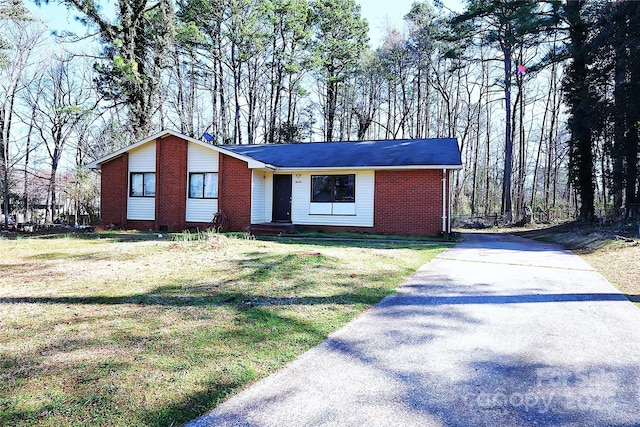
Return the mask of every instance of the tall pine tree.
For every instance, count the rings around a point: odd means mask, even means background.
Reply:
[[[566,101],[569,107],[569,114],[568,125],[571,136],[570,143],[570,173],[575,187],[580,197],[580,218],[585,221],[591,221],[594,217],[594,161],[592,137],[593,133],[593,124],[597,122],[595,107],[597,102],[592,92],[591,79],[589,70],[590,62],[590,52],[588,42],[589,24],[585,19],[587,0],[568,1],[564,7],[564,18],[568,28],[569,40],[567,50],[570,60],[563,85]]]
[[[324,106],[325,134],[326,141],[332,141],[334,136],[334,128],[338,105],[338,97],[341,83],[359,68],[361,57],[367,46],[367,40],[368,23],[360,14],[360,6],[353,0],[313,0],[311,4],[313,13],[313,36],[315,56],[315,61],[324,81],[325,89],[323,94],[325,98]]]
[[[500,51],[504,74],[502,85],[504,92],[505,141],[504,146],[504,163],[502,178],[501,212],[510,222],[513,218],[512,207],[513,134],[512,123],[512,85],[514,77],[515,54],[519,49],[535,45],[540,42],[545,32],[552,28],[559,18],[558,12],[560,5],[560,1],[508,0],[468,0],[467,10],[453,19],[453,25],[471,24],[471,29],[468,25],[464,26],[467,38],[475,42],[494,46]]]
[[[100,4],[93,0],[60,0],[63,4],[79,13],[78,19],[86,26],[97,29],[103,46],[103,60],[96,64],[99,77],[100,88],[104,95],[115,103],[126,105],[129,111],[129,128],[134,138],[139,139],[148,135],[152,127],[152,116],[158,104],[158,93],[161,82],[160,74],[168,59],[169,48],[174,36],[174,12],[172,4],[169,0],[118,0],[116,7],[117,17],[115,23],[104,13]]]

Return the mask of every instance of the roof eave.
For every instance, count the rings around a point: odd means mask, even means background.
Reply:
[[[440,170],[444,169],[451,170],[459,170],[463,168],[462,165],[405,165],[401,166],[352,166],[330,167],[274,167],[276,172],[316,171],[324,171],[347,170]]]
[[[248,156],[242,155],[226,149],[196,139],[171,130],[164,130],[135,143],[114,152],[106,156],[84,166],[89,169],[101,169],[101,165],[107,162],[115,159],[123,154],[155,140],[166,137],[170,135],[187,141],[218,152],[248,163],[249,168],[272,168],[273,166],[263,163]]]

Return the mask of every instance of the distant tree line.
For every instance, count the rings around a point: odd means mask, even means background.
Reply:
[[[498,213],[507,221],[552,220],[576,214],[589,222],[605,212],[616,217],[637,215],[640,192],[638,177],[639,121],[638,89],[639,7],[634,1],[595,1],[469,0],[463,13],[451,13],[436,1],[418,1],[407,11],[404,28],[389,28],[381,46],[369,47],[367,25],[355,0],[153,0],[117,0],[114,12],[94,0],[61,0],[87,28],[87,34],[57,34],[68,50],[53,50],[45,28],[31,17],[19,0],[0,0],[0,58],[1,64],[0,111],[3,211],[21,212],[26,218],[34,203],[33,178],[46,179],[46,221],[57,218],[61,192],[73,199],[78,212],[90,210],[95,193],[95,178],[81,169],[83,164],[167,127],[197,138],[207,131],[219,145],[404,138],[458,137],[465,167],[455,178],[454,199],[456,211],[474,218]],[[62,185],[56,179],[62,166],[74,176]],[[80,52],[77,42],[89,39],[94,41]]]

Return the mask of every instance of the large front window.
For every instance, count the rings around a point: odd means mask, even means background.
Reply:
[[[218,198],[218,173],[211,172],[209,173],[190,173],[189,178],[189,198],[202,199],[213,199]]]
[[[151,172],[144,173],[130,173],[130,197],[155,197],[155,173]]]
[[[311,202],[327,203],[336,202],[355,202],[355,174],[347,175],[311,175]]]

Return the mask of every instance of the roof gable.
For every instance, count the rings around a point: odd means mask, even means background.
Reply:
[[[129,152],[149,143],[169,136],[173,136],[201,146],[242,160],[248,163],[250,167],[257,168],[267,166],[249,157],[247,157],[239,153],[232,152],[225,149],[221,146],[216,146],[206,142],[193,138],[187,136],[171,130],[164,130],[135,143],[125,147],[84,166],[90,169],[100,169],[101,165],[120,156],[125,153]]]

